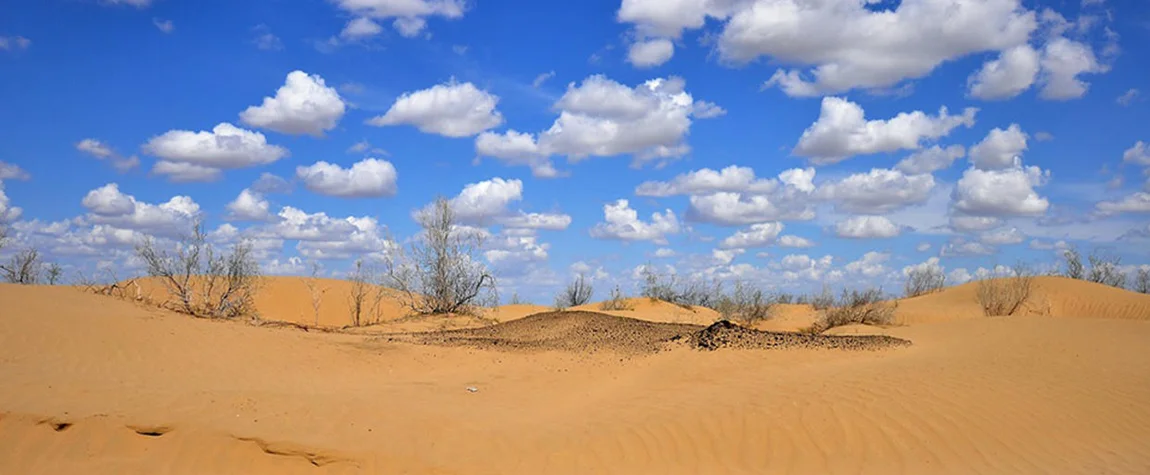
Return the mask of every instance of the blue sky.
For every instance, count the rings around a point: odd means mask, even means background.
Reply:
[[[70,269],[113,267],[133,272],[132,242],[147,235],[170,236],[199,214],[221,244],[254,238],[268,273],[301,274],[312,260],[337,276],[356,258],[380,259],[389,235],[403,242],[417,231],[410,214],[439,195],[450,197],[465,222],[490,234],[483,256],[498,273],[503,291],[544,303],[574,272],[593,276],[602,295],[616,283],[630,291],[637,267],[649,263],[681,275],[756,282],[765,287],[804,292],[821,285],[898,287],[908,265],[940,265],[956,283],[1001,264],[1051,265],[1065,245],[1119,255],[1128,269],[1150,262],[1150,101],[1150,8],[1139,0],[902,0],[746,0],[551,2],[423,0],[184,1],[180,0],[19,0],[0,6],[0,102],[6,121],[0,132],[0,215],[16,232],[1,256],[32,245]]]

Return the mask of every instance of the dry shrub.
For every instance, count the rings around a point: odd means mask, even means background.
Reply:
[[[914,297],[939,291],[945,286],[945,276],[941,268],[934,266],[916,267],[907,273],[905,285],[905,293],[906,297]]]
[[[634,309],[627,301],[627,298],[617,285],[611,292],[608,299],[600,303],[599,309],[605,311],[629,311]]]
[[[349,279],[352,284],[348,299],[351,324],[356,327],[379,322],[382,317],[382,310],[381,305],[385,291],[383,287],[375,285],[376,273],[372,267],[367,265],[361,260],[357,260],[354,264],[353,270],[349,275]]]
[[[13,284],[30,285],[34,285],[40,282],[43,271],[44,264],[41,260],[38,250],[31,247],[20,252],[15,255],[5,263],[0,264],[0,274],[5,282]]]
[[[1146,294],[1150,294],[1150,268],[1143,267],[1143,268],[1138,269],[1136,278],[1134,284],[1133,290],[1140,293]]]
[[[309,277],[305,278],[304,282],[308,289],[313,311],[314,325],[318,327],[323,294],[327,292],[328,287],[320,287],[319,275],[321,268],[317,262],[312,262],[311,271]]]
[[[806,303],[810,304],[815,310],[827,310],[835,305],[835,298],[829,287],[824,285],[824,286],[820,294],[814,295],[806,299]]]
[[[220,253],[207,241],[202,222],[198,220],[193,223],[191,233],[180,238],[176,244],[175,254],[159,249],[154,240],[147,238],[137,244],[136,252],[145,265],[148,275],[159,279],[165,287],[175,310],[195,316],[211,318],[233,318],[254,314],[254,297],[259,285],[260,271],[250,243],[242,242],[233,246],[229,253]]]
[[[1104,256],[1096,251],[1089,256],[1090,270],[1086,279],[1092,282],[1119,288],[1125,288],[1126,276],[1120,268],[1121,259],[1115,256]]]
[[[404,306],[418,314],[474,314],[484,301],[494,305],[498,303],[495,278],[481,262],[479,252],[483,242],[482,234],[459,226],[450,202],[446,198],[440,197],[430,206],[416,215],[423,232],[406,248],[400,247],[390,254],[386,263],[386,284],[401,292]]]
[[[871,289],[863,291],[852,290],[848,291],[844,289],[839,300],[829,307],[822,311],[812,330],[817,333],[821,333],[836,327],[854,324],[875,325],[887,325],[893,322],[894,313],[898,306],[897,301],[885,301],[882,289]]]
[[[1080,255],[1076,248],[1072,247],[1062,252],[1066,267],[1064,275],[1066,277],[1074,279],[1085,279],[1085,269]]]
[[[565,309],[587,304],[590,300],[593,294],[593,286],[581,273],[577,278],[568,284],[555,298],[555,306],[559,309]]]
[[[1010,316],[1020,309],[1030,296],[1033,285],[1033,275],[1026,271],[1016,268],[1016,275],[1011,277],[991,278],[978,281],[977,298],[986,316]]]
[[[723,293],[721,281],[715,280],[710,283],[696,279],[689,279],[681,280],[674,274],[663,276],[655,272],[649,263],[644,269],[644,284],[642,295],[652,300],[661,300],[689,309],[695,306],[716,309],[720,303]]]
[[[750,324],[771,318],[775,303],[773,299],[767,297],[762,290],[748,287],[741,281],[736,281],[733,294],[721,296],[717,309],[724,319],[746,324]]]

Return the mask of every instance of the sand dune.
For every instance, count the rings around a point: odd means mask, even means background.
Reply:
[[[189,318],[154,308],[64,288],[3,286],[0,294],[0,473],[431,473],[504,474],[661,473],[1150,473],[1150,384],[1150,322],[1132,320],[1049,317],[972,318],[884,329],[885,333],[914,342],[912,346],[865,352],[803,348],[703,351],[676,347],[646,356],[540,348],[487,350],[475,347],[414,344],[372,336],[308,332]],[[562,327],[527,321],[522,338],[562,332]]]
[[[643,297],[625,299],[625,305],[629,310],[602,310],[600,302],[574,307],[569,310],[599,312],[617,316],[664,323],[677,323],[703,325],[708,325],[720,319],[719,313],[709,308],[689,306],[682,306],[659,300],[653,300]]]

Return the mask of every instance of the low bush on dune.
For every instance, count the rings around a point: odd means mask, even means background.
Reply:
[[[945,286],[945,275],[940,267],[930,265],[928,266],[916,266],[907,272],[905,286],[905,297],[915,297],[939,291]]]
[[[628,302],[626,297],[617,285],[612,291],[609,298],[599,304],[599,309],[605,311],[629,311],[634,309]]]
[[[1143,267],[1138,270],[1133,289],[1134,290],[1140,293],[1146,294],[1150,294],[1150,268]]]
[[[679,279],[676,274],[662,275],[654,271],[654,267],[649,264],[643,267],[644,282],[642,295],[652,300],[660,300],[678,305],[688,309],[695,306],[715,309],[723,294],[721,281],[715,280],[708,282],[697,279]]]
[[[566,286],[555,298],[555,307],[561,310],[587,304],[590,300],[594,292],[593,285],[581,274]]]
[[[986,316],[1009,316],[1020,310],[1030,296],[1033,286],[1033,274],[1021,267],[1016,267],[1013,276],[1007,277],[989,278],[978,281],[977,298]]]
[[[1127,276],[1121,269],[1121,259],[1116,256],[1105,255],[1097,249],[1087,257],[1088,266],[1083,263],[1081,255],[1076,248],[1072,247],[1061,252],[1065,268],[1062,275],[1069,278],[1083,280],[1119,288],[1125,288],[1127,281]]]
[[[734,291],[730,294],[721,296],[715,309],[719,312],[724,319],[746,324],[750,324],[771,318],[777,300],[769,297],[761,290],[748,287],[740,281],[735,283]]]
[[[863,291],[844,289],[839,299],[830,306],[823,309],[811,330],[816,333],[821,333],[836,327],[854,324],[875,325],[887,325],[893,322],[894,313],[898,306],[897,301],[885,301],[882,289],[871,289]]]

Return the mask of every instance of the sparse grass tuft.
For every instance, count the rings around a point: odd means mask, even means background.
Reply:
[[[833,328],[853,324],[878,325],[887,325],[892,323],[895,310],[898,306],[897,301],[885,301],[881,289],[871,289],[863,291],[848,291],[844,289],[838,301],[823,310],[819,318],[811,329],[812,333],[821,333]]]

